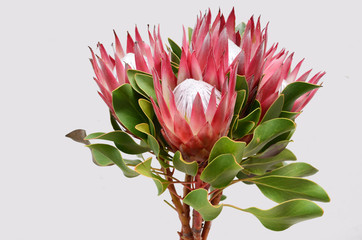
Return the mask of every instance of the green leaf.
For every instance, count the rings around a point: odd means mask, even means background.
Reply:
[[[130,83],[130,84],[135,91],[141,95],[147,98],[147,94],[137,85],[135,77],[136,74],[148,75],[152,77],[150,74],[142,71],[132,69],[128,69],[130,70],[127,70],[127,76]]]
[[[102,162],[106,161],[103,158],[107,158],[119,167],[122,171],[125,176],[130,178],[138,176],[139,174],[127,166],[122,157],[119,151],[119,150],[112,146],[104,144],[90,144],[92,145],[87,145],[92,151],[95,150],[96,152],[96,156],[94,154],[94,157],[100,157],[102,153],[102,159],[97,159]]]
[[[287,119],[278,118],[267,121],[255,128],[253,137],[250,143],[246,146],[244,154],[244,156],[250,156],[260,151],[267,143],[284,133],[289,132],[295,129],[295,124],[293,121],[288,119]]]
[[[158,190],[158,195],[161,195],[167,188],[169,184],[169,182],[157,175],[151,172],[151,164],[152,158],[149,158],[143,162],[139,164],[135,167],[135,171],[140,174],[147,177],[152,178],[155,183]]]
[[[186,162],[182,157],[181,153],[178,151],[174,153],[173,161],[174,167],[178,170],[192,176],[196,176],[198,169],[198,165],[196,161],[190,162]]]
[[[151,102],[145,99],[140,99],[139,98],[138,103],[144,114],[145,114],[148,119],[150,130],[151,135],[156,136],[156,131],[155,126],[153,122],[153,119],[155,114]]]
[[[171,52],[171,61],[178,64],[180,63],[180,59],[172,50]]]
[[[232,137],[236,139],[240,139],[241,138],[250,132],[258,122],[261,114],[261,109],[259,108],[257,108],[255,109],[245,117],[241,119],[238,119],[236,125],[235,123],[236,129],[233,129]]]
[[[114,162],[110,159],[104,155],[100,152],[95,149],[90,149],[92,153],[93,161],[96,165],[101,166],[110,166],[114,165]]]
[[[110,112],[110,118],[111,124],[114,130],[122,130],[116,119],[113,115],[111,111]]]
[[[296,160],[296,158],[294,154],[289,150],[288,149],[284,149],[283,151],[276,155],[271,157],[250,157],[243,161],[241,164],[242,167],[249,172],[257,175],[261,175],[265,174],[267,170],[268,170],[273,166],[284,161],[292,161]]]
[[[302,112],[296,112],[282,111],[280,115],[280,118],[286,118],[290,119],[294,121],[294,119]]]
[[[112,95],[113,101],[113,105],[115,113],[122,124],[132,133],[137,136],[141,138],[145,138],[145,135],[136,129],[135,130],[135,126],[141,123],[149,122],[147,118],[143,113],[141,109],[138,104],[138,99],[139,97],[129,84],[123,84],[118,88],[114,90]]]
[[[237,75],[235,89],[235,91],[239,91],[244,90],[246,91],[246,100],[248,97],[249,91],[248,84],[246,80],[245,76]]]
[[[176,77],[177,77],[177,76],[179,69],[179,65],[177,63],[173,62],[171,62],[171,66],[172,70]]]
[[[293,135],[295,131],[295,127],[293,130],[286,132],[280,135],[269,142],[264,146],[260,152],[264,152],[265,151],[271,147],[278,144],[282,144],[288,142],[293,142],[290,140]]]
[[[312,200],[325,202],[329,202],[330,200],[327,194],[322,187],[315,183],[309,180],[301,178],[281,176],[265,176],[267,177],[254,178],[250,180],[256,184],[264,195],[270,199],[276,202],[282,202],[293,199],[299,199],[299,198]]]
[[[172,50],[172,53],[173,51],[180,60],[182,51],[181,49],[172,39],[168,38],[168,41]]]
[[[238,117],[241,110],[243,105],[246,98],[246,90],[239,90],[241,91],[237,91],[237,96],[234,109],[234,114]]]
[[[272,145],[271,145],[262,152],[252,157],[265,158],[271,157],[275,156],[284,150],[291,141],[289,140],[285,140],[277,142]]]
[[[239,139],[243,137],[249,133],[254,127],[255,126],[255,122],[249,121],[238,121],[236,124],[236,130],[233,131],[232,136],[233,139]]]
[[[191,191],[183,200],[184,203],[190,206],[201,214],[202,218],[206,221],[210,221],[214,219],[221,213],[223,206],[221,205],[213,206],[208,200],[208,194],[207,190],[203,189],[198,189]]]
[[[124,159],[124,162],[129,166],[135,166],[141,163],[142,163],[142,161],[138,159],[131,159],[133,160],[128,159]]]
[[[148,124],[146,123],[137,124],[135,128],[139,131],[147,135],[147,142],[150,147],[156,156],[157,158],[159,155],[160,151],[160,147],[157,140],[150,134],[150,129]]]
[[[243,156],[243,152],[246,144],[245,142],[240,142],[234,141],[229,138],[225,136],[219,139],[214,145],[210,153],[209,158],[209,163],[210,163],[216,158],[221,155],[226,154],[232,154],[235,158],[238,164],[239,163],[241,162]]]
[[[135,81],[139,88],[145,93],[147,98],[152,98],[155,100],[157,100],[153,84],[153,77],[148,74],[135,73]]]
[[[284,95],[282,94],[277,98],[269,108],[265,114],[261,122],[259,123],[262,123],[271,119],[278,118],[280,115],[281,114],[284,102]]]
[[[324,211],[316,204],[308,200],[301,199],[297,199],[284,202],[270,209],[266,210],[262,210],[254,207],[240,210],[250,213],[257,217],[262,224],[267,228],[271,230],[278,231],[282,231],[299,222],[322,216]]]
[[[274,170],[264,175],[265,176],[277,175],[280,176],[299,177],[304,177],[312,175],[318,172],[318,170],[312,166],[306,163],[302,162],[297,162],[299,163],[294,163],[288,164],[284,166]]]
[[[133,139],[133,138],[126,133],[122,131],[112,131],[114,132],[106,133],[94,133],[89,135],[84,139],[89,140],[96,139],[112,141],[116,144],[117,148],[121,150],[123,152],[129,154],[140,154],[146,152],[148,152],[151,148],[147,147],[137,144]]]
[[[283,110],[285,111],[289,111],[291,110],[293,106],[295,101],[301,96],[306,93],[314,89],[321,87],[322,86],[312,84],[305,82],[294,82],[292,83],[287,85],[283,91],[282,90],[282,94],[285,96]]]
[[[224,154],[217,157],[210,163],[206,167],[201,174],[200,179],[210,184],[214,188],[225,188],[235,177],[242,168],[238,163],[235,158],[232,154]]]

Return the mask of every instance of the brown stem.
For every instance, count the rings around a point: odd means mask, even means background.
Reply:
[[[209,221],[206,221],[203,228],[202,235],[201,239],[203,240],[207,240],[207,238],[211,228],[211,223],[213,222]],[[220,204],[218,203],[220,202],[222,195],[222,191],[218,192],[216,192],[213,197],[215,196],[216,197],[212,199],[214,200],[211,200],[211,204],[214,205]]]
[[[176,190],[174,186],[174,184],[169,184],[168,189],[170,193],[172,200],[174,204],[180,220],[181,221],[182,229],[180,233],[179,231],[180,239],[181,240],[194,240],[192,236],[192,232],[189,223],[189,218],[184,212],[183,206],[180,200],[181,197],[178,195]],[[171,183],[173,182],[169,168],[166,169],[166,174],[168,175],[167,180]]]
[[[183,198],[185,198],[188,193],[192,190],[191,188],[191,184],[192,180],[193,180],[191,175],[186,174],[185,177],[185,183],[183,191]],[[183,210],[188,222],[190,222],[190,206],[184,203],[183,206]]]
[[[201,235],[203,219],[199,212],[197,212],[194,208],[193,213],[193,222],[192,229],[194,240],[201,240]],[[195,189],[197,189],[201,188],[204,183],[203,182],[200,178],[200,177],[202,170],[200,167],[199,170],[196,176],[195,177]]]

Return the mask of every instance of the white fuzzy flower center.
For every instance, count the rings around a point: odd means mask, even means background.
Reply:
[[[199,93],[202,103],[204,111],[205,113],[208,106],[210,99],[211,94],[214,87],[211,85],[201,80],[186,79],[177,86],[173,91],[175,98],[176,106],[179,112],[188,119],[190,119],[194,100],[197,94]],[[221,93],[215,87],[216,102],[217,106],[219,104],[221,97]]]
[[[135,54],[133,53],[127,53],[121,60],[124,64],[128,64],[132,69],[136,69]]]
[[[229,65],[234,61],[237,56],[241,51],[241,48],[235,44],[232,40],[229,39],[228,42],[228,57]]]
[[[281,93],[285,88],[288,84],[286,80],[283,80],[279,90],[279,93]]]

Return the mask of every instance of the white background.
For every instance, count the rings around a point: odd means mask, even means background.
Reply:
[[[135,23],[145,38],[147,25],[161,24],[161,32],[164,41],[169,37],[181,42],[182,24],[193,27],[198,13],[210,7],[215,17],[219,6],[226,16],[234,5],[238,21],[247,21],[251,15],[262,16],[263,26],[269,21],[269,43],[279,42],[280,46],[296,52],[294,64],[305,56],[304,70],[326,71],[327,75],[323,79],[324,85],[297,120],[298,127],[290,147],[301,161],[308,162],[321,171],[311,178],[325,188],[331,197],[331,203],[321,203],[325,213],[323,217],[298,224],[283,232],[275,232],[265,229],[254,216],[225,207],[221,215],[214,221],[210,240],[238,239],[301,240],[309,239],[350,240],[362,239],[361,140],[361,58],[362,50],[361,26],[362,20],[359,1],[238,1],[117,1],[1,1],[0,6],[0,103],[1,109],[0,208],[0,239],[7,240],[81,240],[159,239],[164,240],[177,239],[176,230],[180,229],[177,215],[161,200],[168,199],[167,193],[158,197],[153,182],[143,177],[132,179],[125,178],[117,167],[99,168],[91,162],[89,150],[63,136],[74,129],[83,128],[90,132],[111,130],[106,106],[96,93],[97,87],[92,79],[93,73],[88,59],[90,55],[88,46],[95,48],[98,41],[103,42],[110,52],[114,28],[124,43],[127,29],[133,34]],[[245,208],[253,206],[264,208],[272,207],[274,203],[262,196],[255,187],[241,184],[225,191],[229,197],[226,202]]]

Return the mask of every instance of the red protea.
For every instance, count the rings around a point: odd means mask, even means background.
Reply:
[[[287,51],[283,49],[276,54],[278,44],[275,44],[266,52],[267,38],[267,27],[261,31],[260,17],[255,25],[252,16],[246,26],[240,44],[238,40],[231,36],[228,38],[236,45],[228,44],[233,47],[229,49],[235,57],[234,62],[238,62],[238,74],[245,76],[248,83],[250,92],[249,101],[255,98],[261,103],[262,117],[265,113],[287,85],[296,81],[308,82],[312,84],[317,84],[322,76],[326,73],[320,72],[316,74],[308,81],[307,80],[311,70],[303,74],[297,79],[297,75],[300,69],[303,60],[299,62],[295,68],[291,71],[291,66],[293,58],[293,53],[289,55]],[[297,112],[301,111],[316,93],[317,89],[315,89],[298,98],[290,111]],[[232,16],[234,12],[233,10],[230,15]],[[228,17],[234,20],[234,17]]]
[[[278,97],[284,88],[289,84],[297,81],[302,82],[307,82],[313,84],[317,84],[325,72],[319,72],[307,81],[307,79],[311,71],[311,70],[306,72],[297,78],[298,73],[302,64],[303,60],[300,61],[292,71],[291,65],[293,58],[294,53],[288,55],[288,52],[283,49],[279,53],[275,54],[277,48],[277,44],[270,48],[270,50],[266,53],[265,60],[264,76],[259,85],[259,89],[257,94],[256,99],[260,101],[262,108],[264,114],[265,112]],[[300,112],[316,93],[317,89],[315,89],[303,95],[297,99],[293,106],[291,110],[293,112]]]
[[[154,69],[159,72],[161,67],[161,56],[166,54],[163,45],[159,32],[159,31],[154,30],[152,35],[149,31],[149,36],[150,46],[143,41],[136,26],[135,31],[135,42],[128,32],[127,37],[127,47],[125,52],[115,32],[114,31],[115,39],[115,48],[114,57],[110,56],[105,49],[103,45],[99,43],[98,45],[100,52],[100,57],[95,55],[91,48],[92,57],[91,61],[96,77],[94,78],[100,89],[99,94],[113,113],[112,98],[112,91],[125,83],[130,83],[126,74],[128,69],[135,69],[149,73]]]
[[[228,132],[233,113],[236,96],[235,90],[236,72],[236,65],[229,66],[228,57],[228,36],[226,26],[215,23],[211,26],[211,15],[207,14],[198,20],[190,42],[186,41],[186,34],[184,37],[181,56],[177,78],[173,74],[170,62],[168,58],[163,58],[160,76],[155,70],[153,73],[154,83],[158,104],[153,100],[152,101],[157,117],[162,127],[162,133],[169,144],[174,151],[180,150],[185,159],[190,161],[195,160],[200,162],[206,160],[213,145],[220,137],[225,136]],[[209,31],[211,27],[215,29],[215,31]],[[226,74],[230,72],[229,78]]]

